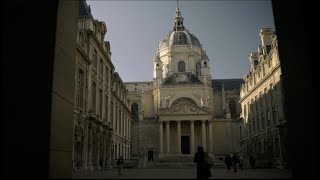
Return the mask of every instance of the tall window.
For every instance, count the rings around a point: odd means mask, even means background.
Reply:
[[[103,102],[102,89],[100,89],[99,92],[99,110],[100,118],[102,118],[102,107],[103,103],[101,102]]]
[[[105,95],[105,109],[104,116],[109,123],[108,110],[108,100],[109,100],[107,95]]]
[[[79,85],[78,92],[78,106],[82,108],[83,108],[84,90],[84,71],[81,69],[79,69],[78,80],[78,87]]]
[[[274,106],[272,109],[272,121],[274,125],[277,121],[277,118],[276,109]]]
[[[138,104],[137,103],[133,103],[131,106],[131,111],[133,120],[138,121],[139,120],[138,111]]]
[[[119,107],[115,106],[115,120],[114,118],[115,122],[115,130],[119,129],[118,128],[118,108]]]
[[[109,70],[107,66],[104,67],[106,67],[105,72],[105,80],[108,86],[109,84]]]
[[[103,62],[101,57],[99,67],[99,73],[102,78],[103,76]]]
[[[93,113],[96,113],[96,84],[94,81],[92,84],[92,107]]]
[[[97,52],[94,48],[93,53],[93,58],[92,56],[93,63],[95,70],[97,67]]]
[[[110,118],[111,124],[111,128],[112,126],[114,130],[115,129],[114,124],[115,124],[114,121],[114,116],[113,118],[114,113],[113,115],[114,109],[114,104],[112,100],[111,102],[111,109],[110,116],[111,120]]]
[[[185,62],[183,61],[179,61],[178,64],[178,72],[185,72]]]
[[[196,76],[200,76],[201,74],[201,66],[199,62],[197,63],[196,64]]]
[[[234,101],[233,99],[229,101],[229,105],[231,114],[231,117],[236,117],[236,104],[235,99]]]

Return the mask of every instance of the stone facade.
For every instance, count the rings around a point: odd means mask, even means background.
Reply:
[[[130,158],[130,144],[131,138],[130,134],[131,122],[131,115],[129,105],[128,93],[118,73],[114,72],[115,69],[111,61],[110,45],[108,41],[103,41],[107,28],[104,22],[93,19],[90,10],[85,1],[80,1],[80,15],[78,19],[77,46],[76,52],[75,75],[74,103],[73,134],[73,170],[93,170],[110,168],[116,158],[123,156],[125,160]]]
[[[258,52],[251,52],[249,58],[251,65],[249,73],[243,77],[245,83],[241,86],[240,97],[241,97],[240,102],[242,107],[241,130],[241,151],[248,155],[254,154],[257,158],[258,162],[261,166],[281,165],[286,157],[286,151],[283,145],[287,143],[286,130],[286,120],[284,116],[283,107],[281,77],[281,68],[278,53],[277,37],[274,32],[269,28],[265,28],[260,31],[260,36],[262,44],[258,47]]]
[[[210,71],[209,60],[198,39],[184,27],[181,12],[178,7],[173,28],[161,42],[153,60],[154,64],[153,72],[154,76],[153,81],[143,82],[129,82],[125,83],[128,90],[131,103],[131,107],[132,117],[134,121],[133,125],[132,142],[132,157],[145,161],[139,165],[144,166],[150,162],[158,162],[193,163],[193,158],[198,146],[203,146],[206,151],[213,156],[221,157],[228,153],[239,152],[240,148],[239,129],[239,115],[241,111],[238,101],[240,100],[240,84],[244,81],[241,79],[221,79],[213,80]]]

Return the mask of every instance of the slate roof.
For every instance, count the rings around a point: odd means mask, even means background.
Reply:
[[[224,85],[224,89],[227,90],[240,90],[241,84],[245,83],[243,79],[213,79],[212,82],[212,86],[214,90],[222,90],[222,84]]]
[[[91,8],[87,5],[86,0],[80,0],[79,5],[79,16],[82,17],[88,17],[88,16],[92,18],[93,18],[92,14],[91,13]]]

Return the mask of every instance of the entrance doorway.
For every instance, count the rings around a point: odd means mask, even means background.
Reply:
[[[153,150],[148,150],[148,154],[147,152],[148,156],[148,161],[153,161]]]
[[[190,154],[190,136],[181,136],[181,153],[184,154]]]

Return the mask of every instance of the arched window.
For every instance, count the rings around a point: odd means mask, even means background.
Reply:
[[[137,103],[133,103],[131,106],[131,110],[132,118],[133,120],[138,121],[139,120],[138,111],[138,104]]]
[[[196,76],[201,76],[201,66],[199,62],[197,63],[196,64]]]
[[[185,72],[185,62],[183,61],[179,61],[178,64],[178,72]]]
[[[229,106],[231,114],[231,117],[234,117],[232,118],[236,117],[236,104],[235,100],[230,100],[229,102]]]

